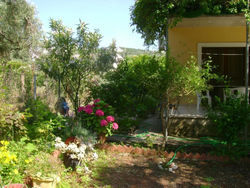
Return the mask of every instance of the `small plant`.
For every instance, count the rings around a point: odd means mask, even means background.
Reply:
[[[58,159],[45,152],[39,152],[38,154],[29,159],[29,162],[28,162],[26,171],[27,175],[34,179],[44,180],[48,180],[52,179],[54,181],[60,181],[60,174],[63,170],[63,166],[62,165]]]
[[[85,167],[82,169],[86,172],[89,172],[89,170],[86,165],[87,162],[91,160],[94,160],[98,158],[98,156],[94,149],[94,143],[96,143],[92,140],[84,140],[84,141],[77,137],[68,142],[66,140],[66,143],[62,142],[61,138],[59,137],[56,138],[55,148],[59,150],[63,153],[64,153],[69,160],[70,158],[72,163],[74,160],[74,163],[72,167],[74,170],[77,166],[78,167],[82,170],[81,166]]]
[[[146,141],[147,147],[152,148],[154,147],[155,138],[153,137],[149,134],[147,135],[146,136]]]
[[[103,101],[99,100],[101,99],[97,99],[92,103],[94,104],[89,104],[84,107],[80,107],[77,109],[84,127],[85,126],[88,129],[97,133],[98,134],[105,134],[106,136],[110,136],[114,130],[117,130],[119,126],[118,125],[115,121],[115,117],[111,115],[115,113],[112,107]]]
[[[10,151],[9,149],[10,145],[9,147],[10,142],[2,140],[1,142],[0,140],[0,188],[3,184],[4,185],[14,182],[21,182],[23,177],[19,172],[17,167],[18,161],[17,157],[15,153]]]

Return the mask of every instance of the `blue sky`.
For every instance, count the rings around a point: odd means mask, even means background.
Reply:
[[[146,49],[146,48],[143,44],[143,39],[141,39],[141,35],[132,30],[134,29],[130,25],[130,13],[129,8],[133,5],[135,0],[30,0],[35,6],[38,12],[38,16],[41,21],[43,25],[43,30],[48,33],[49,29],[49,20],[50,18],[63,20],[63,24],[74,29],[76,28],[76,24],[78,24],[80,19],[89,25],[90,30],[99,29],[100,33],[103,37],[101,41],[100,46],[108,46],[112,41],[112,39],[115,39],[117,43],[117,46],[124,47],[129,47],[133,48]]]

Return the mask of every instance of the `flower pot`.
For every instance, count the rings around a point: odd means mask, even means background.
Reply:
[[[56,188],[56,180],[53,178],[40,178],[32,177],[33,187],[34,188]]]
[[[66,168],[67,168],[71,167],[73,171],[75,171],[77,166],[79,165],[79,160],[78,159],[74,159],[70,158],[71,157],[67,154],[64,154],[63,158],[63,162]]]
[[[99,136],[99,141],[102,145],[103,144],[106,142],[106,137],[105,133],[100,133]]]
[[[76,137],[72,136],[72,137],[67,138],[65,142],[65,144],[69,145],[71,143],[76,141]]]
[[[4,188],[26,188],[28,187],[24,184],[8,184],[10,185],[5,185]]]

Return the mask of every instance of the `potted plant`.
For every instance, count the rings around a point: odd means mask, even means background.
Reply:
[[[33,187],[46,188],[55,188],[58,181],[59,183],[60,179],[60,172],[63,170],[62,165],[58,159],[49,154],[44,152],[40,152],[32,158],[30,162],[27,164],[27,168],[26,172],[29,177],[31,177],[33,183]]]
[[[64,163],[66,167],[70,167],[73,169],[71,170],[76,170],[76,166],[77,167],[83,166],[86,172],[88,172],[88,169],[86,165],[86,162],[93,159],[97,159],[99,157],[98,156],[94,149],[95,139],[95,137],[90,134],[82,138],[77,136],[71,141],[73,142],[66,143],[62,141],[60,137],[57,137],[55,141],[55,148],[59,150],[60,152],[64,154]],[[80,129],[83,132],[88,133],[88,131],[85,132],[83,128]]]
[[[103,101],[99,99],[95,99],[92,104],[87,104],[89,105],[78,107],[78,111],[81,121],[86,128],[95,132],[98,134],[101,142],[105,142],[106,135],[107,136],[111,136],[113,133],[113,131],[117,130],[119,126],[118,125],[115,121],[115,119],[113,115],[114,111],[112,107]]]

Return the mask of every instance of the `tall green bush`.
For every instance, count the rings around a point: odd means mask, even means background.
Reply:
[[[4,139],[7,140],[18,140],[18,139],[26,134],[26,128],[24,125],[25,121],[25,117],[23,113],[19,112],[17,108],[10,104],[7,104],[4,100],[4,98],[2,94],[0,92],[0,140]]]
[[[37,100],[30,98],[26,103],[26,111],[27,121],[25,125],[27,129],[27,133],[30,139],[32,140],[36,140],[40,142],[46,142],[54,140],[55,135],[53,134],[58,131],[56,130],[59,128],[63,127],[65,121],[63,117],[59,115],[52,113],[49,108],[43,101],[38,98]]]
[[[217,135],[217,138],[225,144],[225,147],[219,147],[221,153],[234,157],[241,156],[244,151],[243,145],[244,141],[243,136],[243,131],[245,127],[250,125],[250,105],[245,102],[244,96],[229,95],[225,101],[221,101],[218,97],[217,99],[217,103],[214,107],[209,109],[208,114],[208,119],[212,122],[214,131]]]
[[[96,98],[101,98],[114,107],[116,112],[121,116],[128,116],[132,117],[139,116],[145,116],[155,108],[158,102],[155,95],[156,91],[154,91],[155,84],[158,84],[162,74],[164,70],[164,58],[155,56],[144,55],[140,56],[128,58],[120,64],[117,69],[108,73],[105,78],[105,82],[92,88],[91,91],[92,96]]]

